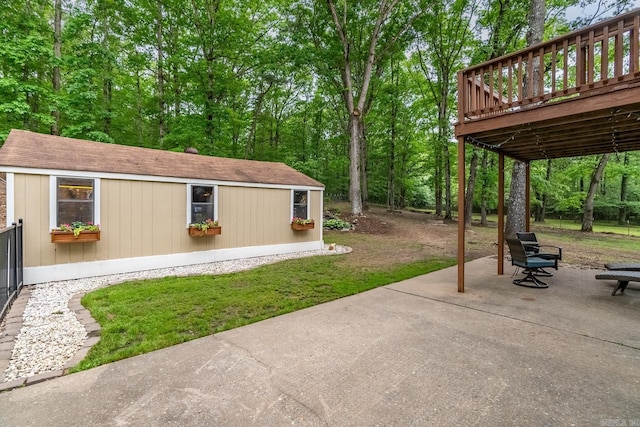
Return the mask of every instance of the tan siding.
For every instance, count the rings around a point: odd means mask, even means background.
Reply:
[[[101,241],[94,243],[97,247],[97,255],[99,259],[110,259],[113,253],[117,252],[117,248],[113,246],[113,240],[109,241],[109,236],[113,227],[109,227],[105,226],[113,222],[112,216],[117,213],[117,203],[114,207],[114,197],[116,197],[118,191],[113,189],[106,180],[101,180],[100,205],[100,213]]]
[[[174,229],[172,233],[173,237],[172,246],[172,253],[182,253],[187,252],[190,250],[189,246],[190,244],[186,226],[186,209],[187,187],[184,183],[179,186],[175,186],[173,190],[175,193],[173,202],[170,208],[171,210],[172,222]]]
[[[264,216],[259,214],[260,210],[260,192],[254,191],[251,195],[251,211],[254,219],[252,222],[251,234],[254,240],[253,245],[264,245],[265,240],[264,237],[265,229]]]
[[[48,218],[44,224],[45,214],[48,215],[48,204],[44,213],[42,210],[42,195],[47,193],[42,188],[43,184],[48,190],[48,177],[29,175],[20,175],[16,174],[14,180],[15,184],[14,213],[16,220],[22,218],[24,222],[25,267],[41,265],[43,258],[52,258],[53,252],[46,257],[41,256],[40,249],[49,236],[48,231]],[[45,201],[48,203],[48,196]]]
[[[125,258],[227,248],[291,243],[318,240],[321,224],[320,191],[312,191],[310,202],[311,215],[316,221],[316,230],[304,232],[293,232],[290,227],[291,193],[289,189],[274,189],[218,186],[218,216],[222,229],[222,234],[214,237],[189,237],[186,228],[186,184],[101,179],[101,242],[78,244],[50,244],[49,225],[49,176],[15,174],[15,217],[25,219],[25,263],[26,267],[76,262]]]
[[[118,181],[118,190],[120,202],[119,203],[119,212],[121,216],[118,229],[121,230],[122,235],[129,236],[133,236],[134,232],[133,223],[132,219],[135,217],[133,209],[133,186],[137,183],[130,181]],[[124,258],[132,257],[134,253],[133,246],[134,239],[130,237],[131,238],[123,238],[119,239],[118,252],[119,257]],[[113,228],[112,224],[109,225]]]
[[[219,189],[219,215],[222,227],[222,247],[256,246],[261,245],[291,243],[307,239],[293,234],[290,228],[290,190],[285,189],[244,188],[221,187]]]
[[[322,191],[310,191],[310,208],[311,216],[309,216],[315,220],[315,229],[309,235],[307,240],[310,241],[319,240],[320,238],[323,217],[322,206]]]
[[[135,238],[141,239],[141,245],[142,249],[140,255],[145,256],[149,256],[153,254],[153,231],[157,225],[154,221],[153,214],[153,204],[152,206],[153,197],[151,187],[153,183],[143,182],[140,201],[133,206],[139,210],[138,225],[139,223],[138,233],[134,234]]]
[[[143,190],[143,186],[148,183],[138,181],[130,183],[131,189],[131,197],[128,201],[128,206],[126,211],[131,223],[131,230],[129,239],[130,243],[126,244],[131,246],[131,256],[141,256],[144,252],[144,240],[140,231],[144,228],[145,220],[150,217],[144,215],[149,213],[142,208]],[[150,221],[148,221],[146,226],[150,226]]]

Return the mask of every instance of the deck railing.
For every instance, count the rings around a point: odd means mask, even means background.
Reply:
[[[462,70],[458,74],[459,123],[461,123],[555,102],[574,97],[611,91],[640,77],[639,33],[640,29],[640,8],[630,12],[518,52]]]

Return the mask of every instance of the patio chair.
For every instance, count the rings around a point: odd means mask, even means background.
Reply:
[[[608,270],[613,270],[636,271],[640,271],[640,263],[636,262],[633,262],[629,263],[606,263],[604,267]]]
[[[607,271],[595,275],[596,279],[605,280],[616,280],[617,282],[611,294],[614,297],[619,289],[622,295],[630,281],[640,282],[640,263],[635,263],[608,263],[604,265]]]
[[[533,255],[545,259],[558,260],[558,261],[562,260],[562,247],[551,245],[541,245],[534,232],[517,232],[516,235],[517,239],[523,243],[525,250],[528,255]],[[553,274],[543,269],[539,269],[536,275],[547,277],[551,277]],[[551,250],[543,249],[544,248],[552,248]]]
[[[517,239],[506,239],[511,256],[511,261],[512,265],[523,268],[524,278],[520,279],[514,279],[513,283],[517,285],[536,288],[547,288],[549,285],[536,277],[540,272],[541,269],[554,267],[557,271],[559,258],[545,258],[532,254],[528,255],[523,242]],[[517,268],[513,275],[517,274]]]
[[[595,278],[601,280],[616,280],[617,282],[611,295],[614,297],[619,289],[622,295],[630,281],[640,282],[640,271],[609,270],[606,272],[596,274]]]

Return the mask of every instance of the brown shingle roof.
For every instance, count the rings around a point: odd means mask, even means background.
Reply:
[[[50,169],[127,174],[194,179],[200,179],[250,183],[324,187],[321,183],[282,163],[255,161],[215,157],[95,142],[42,134],[21,130],[12,130],[0,151],[0,166],[9,166],[25,168]]]

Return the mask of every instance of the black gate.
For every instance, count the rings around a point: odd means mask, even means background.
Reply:
[[[23,285],[23,223],[21,219],[16,223],[11,226],[0,231],[0,321],[5,317],[9,309],[11,303],[18,295]]]

